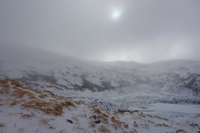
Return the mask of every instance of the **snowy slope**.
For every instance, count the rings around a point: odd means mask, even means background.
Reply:
[[[168,103],[176,103],[200,104],[200,61],[180,60],[174,60],[158,62],[150,64],[142,64],[134,62],[122,62],[124,61],[109,62],[91,61],[78,59],[67,56],[58,55],[53,53],[28,47],[17,46],[13,45],[0,45],[0,79],[9,78],[13,78],[18,80],[23,84],[43,90],[49,90],[58,95],[63,96],[76,101],[83,101],[91,105],[99,107],[105,110],[129,109],[137,107],[142,109],[147,108],[152,104],[157,102]]]
[[[198,131],[200,123],[200,115],[196,113],[187,113],[187,116],[183,113],[161,112],[160,113],[151,111],[142,112],[137,110],[111,111],[106,112],[88,105],[74,102],[63,97],[56,95],[49,91],[41,91],[21,84],[15,80],[5,79],[7,80],[0,80],[0,132],[3,133],[28,133],[26,132],[35,133],[95,133],[93,132],[100,133],[164,133],[168,132],[173,133],[183,133],[187,132],[190,133]]]
[[[151,64],[141,64],[134,62],[125,62],[121,61],[113,62],[105,62],[89,61],[77,59],[70,57],[62,56],[50,53],[45,51],[39,50],[33,48],[29,48],[17,46],[1,45],[0,48],[0,77],[4,78],[7,77],[11,78],[15,78],[27,84],[32,86],[36,85],[41,86],[53,86],[59,89],[67,89],[80,90],[82,91],[86,89],[93,91],[100,91],[120,88],[120,89],[129,87],[133,89],[142,88],[139,86],[147,86],[158,90],[162,90],[175,92],[180,91],[178,92],[185,91],[188,95],[188,91],[192,95],[199,95],[200,89],[200,83],[199,85],[200,77],[200,62],[196,61],[182,60],[176,60],[159,62]]]

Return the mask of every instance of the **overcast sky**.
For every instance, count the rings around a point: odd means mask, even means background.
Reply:
[[[163,60],[182,58],[183,59],[189,59],[200,60],[200,0],[117,0],[0,0],[0,44],[6,43],[11,44],[20,44],[33,46],[63,54],[94,60],[103,60],[107,61],[120,60],[135,61],[143,63],[148,63]]]

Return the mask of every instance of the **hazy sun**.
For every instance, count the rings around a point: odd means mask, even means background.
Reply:
[[[121,11],[119,10],[113,10],[112,13],[112,19],[116,20],[120,18],[121,14]]]

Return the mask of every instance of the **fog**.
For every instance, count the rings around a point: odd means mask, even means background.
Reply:
[[[157,61],[173,59],[186,59],[199,60],[200,54],[200,0],[153,0],[149,1],[143,0],[134,1],[130,0],[75,0],[41,0],[34,0],[30,1],[24,0],[2,0],[0,3],[0,44],[16,44],[30,46],[66,55],[87,59],[95,60],[112,61],[116,60],[135,61],[142,63],[149,63]]]

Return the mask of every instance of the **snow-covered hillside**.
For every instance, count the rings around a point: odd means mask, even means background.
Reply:
[[[9,78],[13,78],[18,80],[24,84],[44,90],[50,90],[56,94],[70,98],[79,101],[84,101],[96,106],[102,107],[106,110],[110,109],[129,108],[130,106],[139,107],[147,106],[151,103],[159,102],[172,103],[187,103],[200,104],[200,61],[180,60],[175,60],[158,62],[150,64],[142,64],[134,62],[122,62],[124,61],[109,62],[91,61],[78,59],[70,57],[59,55],[44,51],[32,48],[12,45],[0,45],[0,79]]]
[[[147,112],[143,112],[136,110],[131,110],[109,111],[105,112],[97,108],[69,100],[64,97],[58,96],[47,90],[42,91],[20,84],[17,80],[5,79],[0,81],[0,133],[7,133],[51,133],[150,133],[164,133],[168,132],[173,133],[189,133],[198,131],[199,126],[200,122],[200,114],[193,114],[183,115],[183,113],[165,113],[159,114],[155,112],[151,111]]]
[[[126,62],[122,61],[110,62],[91,61],[78,59],[72,57],[55,54],[45,51],[32,48],[12,45],[0,45],[0,80],[7,78],[18,80],[20,83],[14,80],[1,80],[1,91],[0,95],[1,99],[0,114],[1,116],[0,131],[5,132],[35,132],[102,132],[127,132],[132,133],[136,132],[141,133],[150,132],[154,133],[159,132],[175,132],[180,133],[185,131],[194,132],[199,128],[200,122],[200,62],[187,60],[174,60],[158,62],[150,64],[142,64],[134,62]],[[102,124],[94,124],[96,116],[104,118],[106,115],[106,120],[101,120]],[[96,107],[100,108],[101,116],[95,113]],[[64,104],[62,104],[67,101],[73,105],[69,107]],[[54,105],[61,106],[62,109],[56,110]],[[41,100],[47,105],[37,106],[36,104],[40,105]],[[72,120],[74,124],[71,125],[67,120]],[[138,110],[138,112],[130,113],[134,110]],[[24,88],[26,92],[24,96]],[[118,124],[113,124],[113,121]],[[22,85],[31,86],[26,87]],[[17,83],[18,87],[15,87]],[[37,100],[40,100],[38,104]]]

